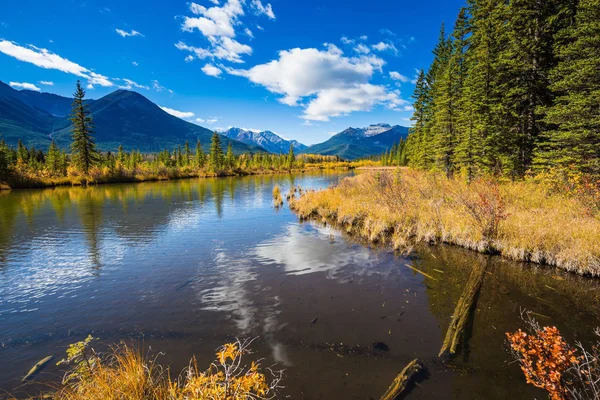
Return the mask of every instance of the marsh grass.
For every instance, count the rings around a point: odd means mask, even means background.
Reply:
[[[468,184],[460,180],[446,178],[440,175],[407,169],[362,174],[343,180],[335,187],[320,191],[308,191],[289,204],[303,219],[315,219],[334,224],[350,233],[358,235],[371,241],[390,244],[396,249],[409,252],[416,243],[449,243],[484,253],[499,254],[510,259],[553,266],[569,271],[600,277],[600,214],[592,212],[581,197],[553,191],[541,184],[531,181],[497,183],[491,180],[479,180]]]
[[[268,368],[263,369],[260,364],[260,360],[245,364],[243,358],[250,353],[251,340],[239,341],[225,344],[216,351],[216,360],[206,369],[200,369],[194,357],[189,365],[176,379],[172,379],[168,368],[161,366],[158,361],[158,356],[144,355],[141,351],[122,343],[114,348],[107,354],[96,353],[90,346],[94,339],[90,336],[86,340],[71,345],[67,351],[68,357],[59,363],[70,365],[62,382],[36,398],[50,398],[57,400],[213,400],[221,399],[228,400],[272,399],[276,397],[283,371],[273,371]]]

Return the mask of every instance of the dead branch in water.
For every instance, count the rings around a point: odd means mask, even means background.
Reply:
[[[399,396],[407,389],[408,385],[416,374],[423,370],[423,366],[418,359],[414,359],[399,373],[390,386],[381,398],[380,400],[394,400]]]
[[[439,353],[440,358],[455,354],[459,343],[463,335],[464,330],[471,313],[475,306],[476,301],[482,285],[487,267],[487,263],[482,266],[475,266],[471,274],[463,292],[457,304],[449,327],[447,331],[445,339]]]

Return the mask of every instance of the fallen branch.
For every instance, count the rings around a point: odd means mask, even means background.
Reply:
[[[441,358],[455,354],[459,343],[462,337],[465,327],[473,309],[475,308],[475,304],[482,285],[487,267],[487,264],[480,267],[476,266],[474,267],[469,279],[455,309],[450,325],[447,331],[446,336],[438,356]]]
[[[418,359],[414,359],[399,373],[390,386],[381,398],[380,400],[394,400],[399,396],[407,389],[408,385],[416,374],[420,372],[424,367],[420,363]]]
[[[22,382],[24,382],[28,380],[40,371],[47,363],[53,359],[52,355],[46,357],[40,361],[36,364],[31,369],[22,380]]]
[[[437,279],[426,273],[408,264],[405,264],[405,266],[415,271],[416,272],[421,274],[426,277],[435,281],[437,281]]]

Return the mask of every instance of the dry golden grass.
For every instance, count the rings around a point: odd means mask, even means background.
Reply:
[[[481,252],[497,253],[511,259],[549,265],[577,273],[600,276],[600,216],[585,206],[585,202],[577,197],[553,192],[541,184],[526,181],[513,183],[508,182],[499,184],[484,180],[474,182],[469,185],[462,181],[449,179],[439,175],[407,169],[398,169],[393,171],[362,174],[342,181],[338,186],[317,192],[307,192],[290,205],[303,219],[315,218],[334,224],[374,242],[388,242],[396,249],[407,250],[417,242],[450,243]]]
[[[56,400],[245,400],[272,399],[276,397],[283,371],[276,372],[267,368],[269,378],[261,369],[260,360],[247,365],[241,359],[249,353],[250,340],[226,344],[217,350],[216,359],[206,370],[199,369],[195,359],[191,360],[189,367],[184,370],[176,380],[171,379],[168,368],[161,367],[156,358],[148,357],[124,344],[117,346],[107,356],[96,353],[89,345],[94,340],[91,336],[84,341],[72,344],[67,352],[68,358],[59,362],[70,366],[61,384],[37,397],[41,399],[50,398]]]

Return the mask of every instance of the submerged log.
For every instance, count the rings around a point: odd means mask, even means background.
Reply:
[[[423,367],[420,363],[418,359],[414,359],[399,373],[390,386],[381,398],[380,400],[393,400],[400,396],[403,392],[407,390],[408,385],[416,374],[423,370]]]
[[[446,336],[438,356],[441,358],[455,354],[472,311],[475,307],[475,304],[482,285],[487,267],[487,263],[481,267],[475,266],[472,271],[468,281],[455,309],[450,325],[447,331]]]
[[[46,357],[40,361],[36,364],[32,368],[22,380],[22,382],[24,382],[28,380],[36,374],[50,361],[55,357],[51,355]]]

